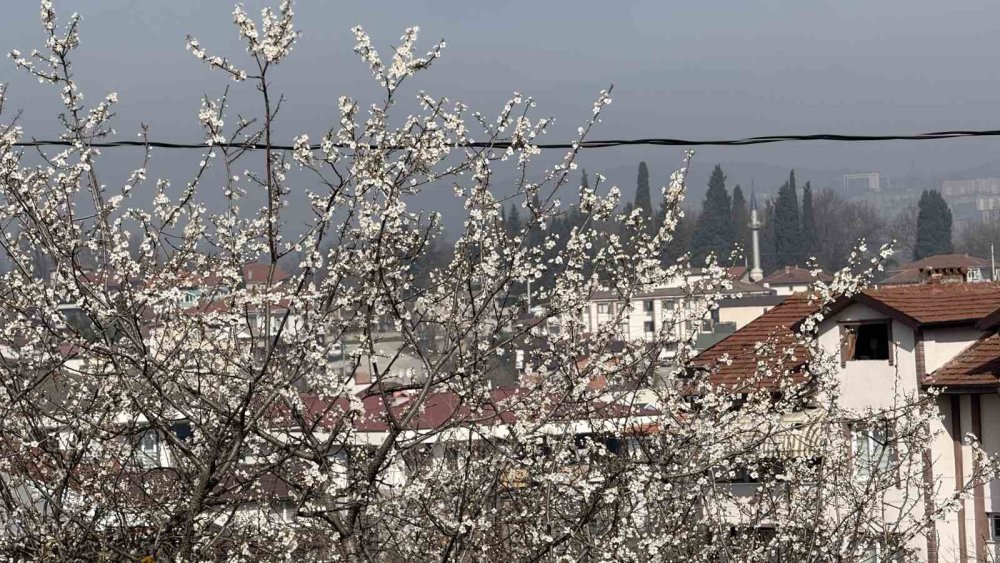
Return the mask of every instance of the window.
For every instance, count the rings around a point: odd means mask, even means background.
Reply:
[[[759,473],[756,471],[752,471],[745,466],[741,466],[734,469],[730,475],[724,475],[716,480],[719,482],[727,482],[737,484],[755,484],[759,483]]]
[[[661,302],[662,309],[667,310],[673,310],[677,308],[677,301],[670,299],[666,299]]]
[[[870,360],[891,360],[890,346],[891,338],[891,326],[889,322],[870,322],[845,325],[841,325],[842,348],[841,353],[843,366],[847,361]]]
[[[888,427],[884,424],[878,424],[873,427],[862,430],[855,431],[853,437],[855,467],[857,476],[862,479],[869,479],[874,472],[884,473],[890,469],[894,453],[892,449]]]
[[[757,484],[777,479],[779,475],[783,473],[784,464],[778,460],[766,460],[749,466],[743,465],[732,467],[728,473],[723,473],[716,478],[716,482],[738,484]]]
[[[623,320],[619,322],[618,329],[620,336],[625,337],[623,338],[628,338],[629,334],[629,323],[627,320]]]
[[[771,527],[748,528],[744,527],[731,527],[729,536],[730,549],[738,550],[743,549],[760,550],[759,559],[754,559],[767,563],[783,563],[787,561],[776,541],[777,531]]]
[[[612,303],[598,303],[597,308],[597,312],[600,314],[612,314]]]
[[[141,437],[138,450],[138,460],[140,465],[145,468],[155,468],[160,466],[160,437],[158,431],[152,429],[144,432]]]
[[[294,520],[297,510],[295,503],[291,501],[283,501],[275,504],[274,508],[275,519],[280,522],[290,523]]]
[[[987,513],[987,517],[989,524],[990,540],[994,542],[1000,542],[1000,513]]]
[[[903,554],[900,548],[891,546],[883,541],[876,541],[871,543],[863,553],[859,561],[861,563],[893,563],[902,561]]]
[[[184,441],[188,439],[192,436],[193,432],[191,424],[188,422],[176,422],[170,428],[179,441]]]
[[[644,332],[648,333],[652,333],[655,329],[655,325],[654,321],[645,321],[644,324]]]
[[[644,300],[643,303],[643,311],[646,312],[653,312],[654,308],[654,304],[653,300]]]
[[[603,455],[609,455],[619,456],[622,452],[622,446],[621,442],[617,437],[610,435],[600,435],[588,433],[574,434],[573,451],[574,456],[572,463],[576,463],[583,464],[592,462],[597,458]]]

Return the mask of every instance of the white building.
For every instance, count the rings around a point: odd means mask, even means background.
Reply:
[[[875,288],[837,302],[818,327],[818,341],[824,350],[841,357],[839,373],[841,406],[853,409],[890,408],[902,393],[920,393],[933,387],[943,390],[937,401],[941,414],[938,439],[927,445],[931,467],[925,473],[925,485],[935,486],[945,499],[956,489],[956,478],[966,483],[977,467],[963,436],[969,432],[979,437],[988,453],[1000,452],[1000,283],[937,283]],[[929,534],[909,546],[924,561],[993,561],[1000,541],[1000,480],[975,487],[973,497],[962,501],[962,509],[949,519],[935,522]],[[719,370],[711,376],[720,384],[733,385],[753,377],[757,361],[753,346],[770,332],[790,337],[797,323],[817,309],[800,293],[704,352],[698,360]],[[925,496],[925,510],[943,499]],[[726,355],[731,359],[731,364],[712,364]],[[900,495],[921,495],[919,491],[900,491]]]

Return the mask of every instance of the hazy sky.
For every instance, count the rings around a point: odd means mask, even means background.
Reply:
[[[578,126],[601,88],[614,83],[614,102],[595,138],[653,136],[711,138],[786,133],[912,133],[943,129],[1000,128],[1000,33],[1000,3],[995,0],[898,0],[776,1],[548,2],[501,2],[451,1],[363,2],[300,0],[295,9],[302,38],[274,77],[288,99],[280,131],[288,139],[300,131],[318,136],[335,117],[336,98],[343,93],[361,97],[372,92],[368,71],[351,52],[353,24],[366,26],[383,54],[407,25],[420,25],[425,48],[435,39],[445,38],[449,46],[437,67],[414,82],[413,88],[460,100],[485,113],[494,113],[514,89],[536,97],[541,113],[558,118],[552,141]],[[132,139],[140,121],[150,124],[153,138],[180,141],[198,138],[196,114],[201,94],[218,96],[229,82],[197,62],[184,48],[184,34],[194,34],[210,52],[234,57],[242,52],[231,23],[232,4],[216,0],[55,0],[64,17],[74,10],[84,14],[82,45],[76,70],[90,101],[112,89],[120,94],[118,132]],[[717,161],[766,163],[780,166],[927,175],[950,173],[995,161],[1000,142],[987,140],[840,145],[831,143],[701,149],[695,163],[702,172]],[[43,137],[53,132],[56,93],[16,74],[10,61],[0,64],[0,82],[10,82],[11,108],[25,109],[22,124],[29,136]],[[641,158],[649,161],[656,181],[661,181],[677,160],[677,149],[637,148],[588,153],[586,167],[617,172],[623,185],[635,185],[630,172]],[[27,51],[43,43],[35,1],[6,2],[0,25],[0,49]],[[265,3],[251,0],[246,7],[254,13]]]

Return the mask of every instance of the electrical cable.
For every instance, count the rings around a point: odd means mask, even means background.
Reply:
[[[907,135],[849,135],[837,134],[775,135],[749,137],[737,139],[705,140],[695,140],[668,138],[618,139],[586,141],[575,143],[541,143],[532,145],[540,149],[571,149],[578,145],[582,149],[590,149],[632,146],[738,146],[793,142],[822,141],[847,142],[871,142],[901,140],[934,140],[979,137],[1000,137],[1000,130],[956,130]],[[147,147],[173,149],[209,149],[213,147],[223,147],[245,150],[266,150],[268,145],[261,143],[217,143],[212,145],[155,141],[121,141],[88,142],[87,146],[97,148],[136,147]],[[514,145],[510,141],[480,142],[471,141],[451,144],[454,148],[494,148],[504,150]],[[75,141],[55,140],[34,140],[13,143],[19,147],[73,146]],[[269,148],[280,151],[295,151],[295,146],[274,144]],[[333,143],[336,148],[346,148],[341,144]]]

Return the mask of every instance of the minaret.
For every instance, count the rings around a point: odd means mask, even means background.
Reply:
[[[762,225],[758,218],[758,212],[754,190],[752,190],[751,195],[750,222],[750,226],[752,238],[752,262],[753,266],[749,275],[749,280],[755,283],[759,283],[764,277],[761,267],[760,254],[759,232]]]

